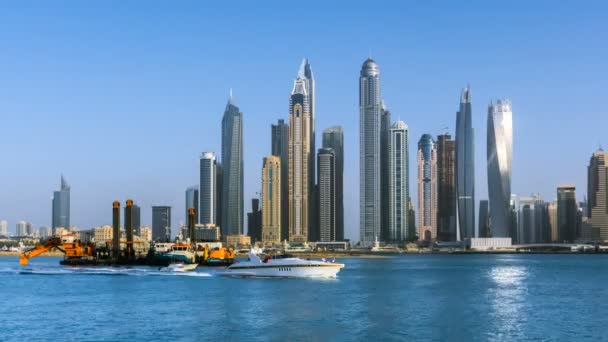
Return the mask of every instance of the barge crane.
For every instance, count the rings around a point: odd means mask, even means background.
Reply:
[[[66,259],[80,259],[84,257],[93,257],[94,253],[94,246],[87,244],[83,244],[79,241],[62,241],[62,239],[58,237],[52,237],[36,245],[33,248],[20,252],[20,265],[27,265],[30,259],[38,256],[52,249],[57,249],[64,253]]]

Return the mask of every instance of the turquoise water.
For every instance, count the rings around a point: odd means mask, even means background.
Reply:
[[[129,269],[97,268],[70,268],[59,266],[58,259],[38,258],[25,268],[19,268],[17,258],[0,257],[0,286],[3,300],[0,309],[0,341],[50,340],[69,341],[199,341],[203,340],[296,341],[389,341],[502,341],[525,340],[564,341],[606,340],[608,335],[608,257],[600,255],[409,255],[383,259],[340,259],[348,266],[333,280],[225,278],[217,275],[215,269],[204,269],[189,275],[164,274],[153,268],[140,267]]]

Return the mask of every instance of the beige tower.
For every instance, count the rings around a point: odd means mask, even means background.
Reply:
[[[437,156],[436,145],[432,138],[429,134],[424,134],[418,143],[418,223],[418,235],[419,239],[428,241],[435,240],[437,236]]]
[[[262,243],[265,245],[279,244],[281,240],[281,170],[280,157],[276,156],[268,156],[263,159],[262,180]]]
[[[309,171],[310,155],[310,141],[309,137],[310,115],[310,110],[309,97],[307,96],[306,81],[300,78],[295,81],[290,99],[288,156],[289,160],[288,164],[289,170],[288,190],[289,206],[289,240],[296,242],[304,242],[308,240],[309,228],[309,195],[312,189],[310,189],[311,184]]]
[[[558,202],[554,201],[548,204],[548,211],[550,230],[551,238],[551,242],[556,242],[559,240],[558,237],[557,215],[557,203]]]

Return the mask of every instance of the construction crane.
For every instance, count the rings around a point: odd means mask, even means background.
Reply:
[[[79,259],[83,257],[92,257],[94,254],[94,249],[92,245],[88,245],[83,244],[79,241],[64,242],[60,237],[52,237],[40,243],[39,243],[32,248],[21,252],[20,257],[20,265],[27,265],[30,259],[40,255],[55,248],[64,253],[66,259]]]

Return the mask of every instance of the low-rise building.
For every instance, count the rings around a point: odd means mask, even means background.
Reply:
[[[141,226],[139,235],[143,240],[148,242],[152,241],[152,230],[150,227],[146,226]]]
[[[108,225],[103,225],[105,226],[98,227],[94,229],[94,239],[95,243],[99,244],[100,243],[105,244],[106,241],[111,241],[113,237],[113,229],[112,227]]]
[[[512,239],[509,237],[503,238],[505,237],[498,237],[496,238],[473,238],[467,239],[467,244],[471,250],[485,250],[504,249],[508,249],[512,247]]]
[[[239,248],[243,247],[247,247],[251,245],[251,237],[243,234],[239,234],[237,235],[230,235],[226,236],[226,243],[227,247]]]

